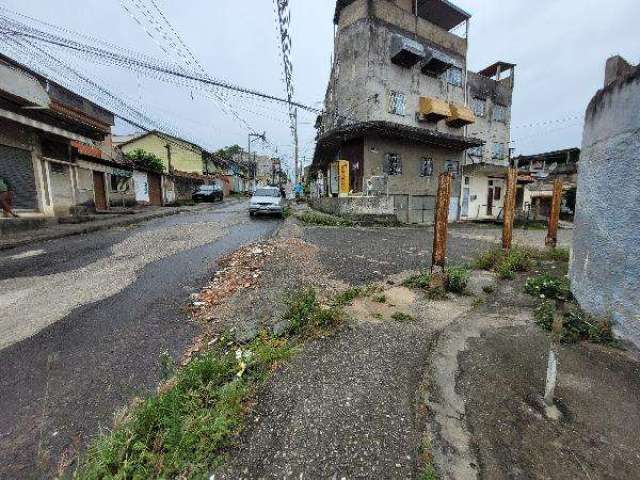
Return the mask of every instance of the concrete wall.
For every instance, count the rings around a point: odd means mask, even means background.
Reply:
[[[365,142],[364,157],[364,181],[370,177],[383,175],[383,164],[386,153],[399,153],[402,163],[402,175],[388,177],[389,194],[424,195],[437,195],[438,174],[445,172],[445,164],[447,160],[462,161],[462,153],[421,144],[416,144],[376,137],[368,137]],[[431,158],[433,162],[433,175],[424,177],[419,176],[422,158]]]
[[[397,219],[395,211],[393,197],[381,196],[363,196],[361,197],[324,197],[312,199],[309,203],[313,208],[326,213],[346,217],[364,223],[396,223]]]
[[[165,167],[165,172],[169,172],[169,167],[168,154],[166,146],[169,145],[171,149],[171,165],[174,170],[189,173],[194,173],[203,174],[204,167],[202,153],[197,151],[193,148],[182,146],[177,142],[170,142],[155,135],[151,134],[131,142],[121,147],[122,151],[126,154],[132,152],[137,149],[142,149],[159,157],[162,161]]]
[[[640,68],[636,68],[632,75],[614,82],[596,95],[587,109],[579,167],[574,242],[570,273],[574,295],[585,310],[597,315],[611,315],[617,324],[617,331],[640,347],[640,256],[637,249],[640,244],[640,129]]]

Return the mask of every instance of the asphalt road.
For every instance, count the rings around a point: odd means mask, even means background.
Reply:
[[[156,386],[160,378],[159,357],[165,351],[177,358],[201,328],[189,321],[184,309],[191,293],[199,290],[213,274],[220,256],[245,244],[265,238],[274,233],[281,222],[270,219],[250,220],[244,203],[228,203],[197,212],[163,218],[134,226],[38,244],[0,254],[0,479],[53,478],[60,461],[74,456],[100,429],[111,427],[114,412],[138,395],[144,395]]]

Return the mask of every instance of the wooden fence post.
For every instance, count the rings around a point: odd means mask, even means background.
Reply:
[[[507,252],[509,251],[512,245],[513,231],[513,226],[515,217],[517,174],[518,176],[517,169],[510,167],[507,172],[506,185],[506,189],[503,212],[504,212],[503,216],[504,222],[503,226],[502,243],[503,249]]]
[[[558,177],[554,182],[553,187],[553,193],[551,209],[548,227],[548,234],[545,243],[547,247],[556,248],[557,244],[557,239],[558,227],[561,203],[563,183]]]
[[[435,214],[435,224],[431,272],[432,276],[432,287],[440,287],[444,285],[444,274],[446,263],[446,250],[450,199],[452,184],[452,176],[448,173],[443,173],[439,175]]]

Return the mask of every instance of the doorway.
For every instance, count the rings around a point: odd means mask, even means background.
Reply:
[[[107,210],[107,206],[106,191],[105,184],[104,173],[95,171],[93,173],[94,195],[94,201],[96,210]]]

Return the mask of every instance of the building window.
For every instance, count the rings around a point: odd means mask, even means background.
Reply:
[[[507,121],[507,108],[503,106],[499,105],[495,105],[493,109],[493,119],[494,121],[505,122]]]
[[[464,179],[464,183],[465,185],[469,185],[470,183],[470,177],[465,177]]]
[[[450,84],[456,86],[461,87],[463,83],[463,78],[462,69],[455,67],[450,67],[444,74],[444,79]]]
[[[405,96],[402,92],[392,91],[391,90],[389,100],[389,113],[404,116],[405,114]]]
[[[448,160],[445,165],[446,171],[455,177],[459,174],[460,166],[460,162],[458,161],[452,160]]]
[[[474,113],[477,117],[484,117],[486,113],[486,101],[485,99],[477,98],[473,98],[471,102],[471,107]]]
[[[501,198],[501,187],[496,187],[498,186],[494,187],[494,200],[499,201]]]
[[[112,174],[110,177],[110,185],[112,193],[118,193],[127,192],[129,189],[129,177],[121,176]]]
[[[505,144],[496,142],[493,144],[493,148],[492,159],[497,160],[504,160],[506,156],[505,153],[506,153]]]
[[[421,160],[420,167],[420,177],[431,177],[433,174],[433,159],[431,158],[424,158]]]
[[[385,155],[384,166],[383,164],[384,173],[390,176],[397,176],[402,175],[402,164],[401,159],[399,154],[392,153],[388,153]]]
[[[482,146],[478,146],[467,150],[468,155],[472,157],[476,157],[481,158],[483,157],[483,148]]]

